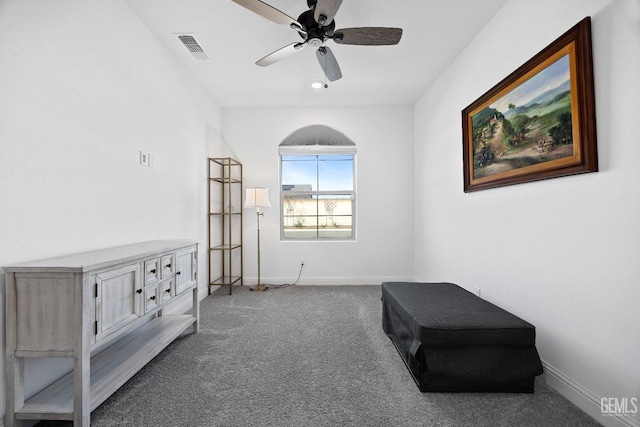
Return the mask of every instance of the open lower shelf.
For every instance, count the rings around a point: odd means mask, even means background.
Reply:
[[[98,406],[148,363],[170,343],[195,322],[196,318],[190,315],[166,315],[156,318],[123,338],[91,358],[90,377],[90,410],[94,410]],[[25,419],[73,420],[73,371],[49,386],[26,401],[23,407],[16,412],[16,418]]]
[[[218,285],[221,286],[227,286],[232,285],[236,283],[242,279],[242,277],[240,276],[224,276],[218,278],[210,283],[210,286]]]
[[[215,246],[211,247],[210,250],[215,251],[226,251],[241,248],[242,245],[239,243],[230,243],[232,244],[227,244]]]

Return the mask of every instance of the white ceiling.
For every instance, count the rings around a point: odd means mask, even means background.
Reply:
[[[139,17],[186,69],[190,72],[221,106],[300,106],[413,105],[427,89],[503,5],[508,0],[344,0],[335,18],[337,28],[372,26],[400,27],[404,30],[402,40],[396,46],[360,46],[338,45],[331,41],[327,41],[338,61],[344,77],[323,89],[311,89],[312,80],[325,80],[313,48],[308,46],[296,54],[268,67],[255,66],[255,61],[284,46],[301,40],[297,33],[253,13],[230,0],[126,0]],[[194,35],[211,60],[204,62],[195,60],[176,37],[183,32]],[[305,0],[266,0],[270,5],[295,18],[308,8]]]

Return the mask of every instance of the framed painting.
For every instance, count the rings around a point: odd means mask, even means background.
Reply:
[[[590,21],[588,16],[462,111],[464,188],[467,192],[550,178],[597,171],[597,150]]]

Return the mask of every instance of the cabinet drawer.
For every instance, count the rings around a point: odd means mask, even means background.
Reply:
[[[145,277],[145,285],[157,282],[159,280],[161,272],[160,262],[160,258],[157,258],[145,261],[144,265]]]
[[[150,286],[145,288],[144,293],[145,294],[144,309],[145,313],[149,312],[159,306],[160,302],[160,295],[159,291],[160,289],[159,285]]]
[[[174,283],[173,279],[172,279],[164,281],[160,285],[160,295],[161,303],[163,303],[167,301],[172,298],[175,294],[175,292],[173,284]]]
[[[173,275],[175,266],[174,265],[174,256],[175,255],[171,254],[170,255],[166,255],[162,257],[161,261],[162,273],[162,279],[166,279],[172,276]]]

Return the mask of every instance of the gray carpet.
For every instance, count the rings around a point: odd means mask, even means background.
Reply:
[[[249,292],[247,287],[235,288],[232,297],[224,289],[206,298],[201,305],[201,333],[181,336],[102,405],[91,414],[91,426],[386,426],[595,426],[600,425],[537,378],[535,394],[420,393],[393,345],[381,329],[380,286],[295,286],[258,293]],[[40,422],[39,426],[63,426],[69,423]]]

